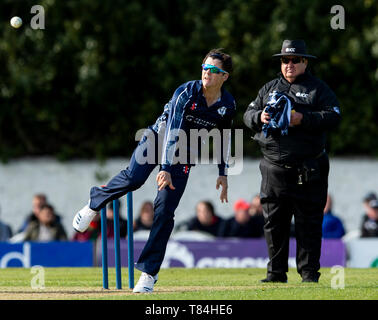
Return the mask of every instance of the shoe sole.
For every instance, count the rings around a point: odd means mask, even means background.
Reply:
[[[133,291],[133,293],[152,293],[153,291],[153,289],[149,290],[141,291],[143,290]]]
[[[288,283],[287,279],[286,281],[276,280],[271,280],[263,281],[265,280],[260,280],[261,283]]]

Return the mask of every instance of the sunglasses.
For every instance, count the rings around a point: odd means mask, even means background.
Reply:
[[[202,64],[202,69],[205,71],[210,70],[211,73],[219,74],[220,73],[229,73],[213,65],[207,64]]]
[[[290,60],[293,64],[297,64],[303,61],[303,58],[301,57],[294,57],[292,58],[282,57],[281,60],[282,63],[285,64],[289,64],[290,62]]]

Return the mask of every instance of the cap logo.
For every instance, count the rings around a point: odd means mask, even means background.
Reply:
[[[284,51],[289,52],[295,52],[295,48],[286,48],[286,50]]]

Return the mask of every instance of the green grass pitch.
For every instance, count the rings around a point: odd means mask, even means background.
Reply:
[[[0,270],[0,300],[50,300],[123,300],[146,299],[157,300],[378,300],[378,268],[364,269],[344,268],[344,289],[332,289],[332,279],[335,275],[330,268],[322,268],[319,283],[302,283],[300,278],[295,269],[290,269],[287,284],[263,284],[259,281],[265,277],[266,269],[192,269],[176,268],[162,269],[159,274],[159,280],[155,286],[154,292],[150,294],[134,294],[128,287],[127,267],[122,269],[122,290],[115,290],[115,268],[109,268],[109,290],[102,289],[102,268],[44,268],[44,288],[32,288],[33,283],[38,286],[42,283],[35,280],[35,276],[30,269],[18,268],[9,268]],[[140,272],[136,270],[135,275],[135,281],[139,279]]]

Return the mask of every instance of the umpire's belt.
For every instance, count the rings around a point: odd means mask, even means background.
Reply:
[[[324,155],[327,153],[324,150],[321,152],[316,156],[302,161],[303,162],[295,163],[285,164],[273,162],[273,161],[264,156],[264,159],[271,164],[275,166],[278,166],[287,169],[295,169],[303,167],[303,164],[309,161],[311,161],[319,159]]]
[[[316,156],[317,157],[307,159],[302,162],[298,164],[276,164],[264,157],[264,159],[273,165],[278,166],[285,169],[292,170],[296,172],[297,180],[297,184],[301,185],[315,182],[320,180],[321,177],[320,172],[320,168],[318,160],[326,153],[323,151]]]

